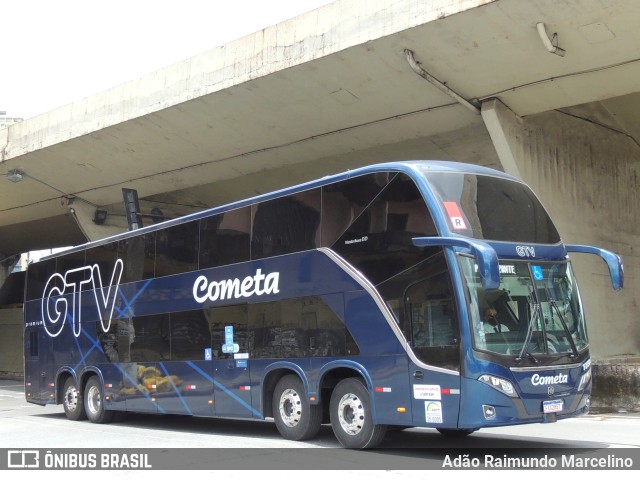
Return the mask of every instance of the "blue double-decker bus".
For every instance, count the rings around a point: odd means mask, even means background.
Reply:
[[[317,434],[322,424],[330,424],[340,444],[348,448],[371,448],[381,443],[388,428],[430,427],[446,435],[468,435],[479,428],[554,421],[588,412],[592,370],[584,311],[569,256],[573,252],[599,255],[606,262],[615,290],[622,288],[624,274],[619,256],[596,247],[564,244],[554,224],[533,192],[521,181],[496,170],[454,162],[411,161],[373,165],[89,243],[46,258],[28,267],[24,306],[25,400],[37,404],[63,404],[68,419],[107,423],[118,411],[250,419],[272,419],[285,439],[306,440]]]

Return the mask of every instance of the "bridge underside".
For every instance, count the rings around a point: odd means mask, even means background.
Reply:
[[[639,358],[640,338],[634,313],[640,303],[638,283],[640,131],[640,2],[584,0],[522,2],[518,0],[402,1],[353,2],[342,0],[97,95],[0,131],[0,175],[17,169],[24,174],[20,182],[0,181],[0,258],[30,250],[77,244],[87,239],[98,239],[126,229],[121,188],[137,189],[144,214],[158,208],[169,218],[374,162],[404,159],[456,160],[485,165],[516,174],[532,185],[557,223],[564,241],[597,245],[620,253],[625,263],[626,289],[612,294],[606,270],[598,259],[573,258],[584,294],[594,358],[607,359]],[[550,52],[542,34],[564,50],[564,56]],[[106,221],[99,226],[93,221],[96,210],[107,211]]]

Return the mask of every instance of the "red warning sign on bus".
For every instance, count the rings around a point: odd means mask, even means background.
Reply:
[[[453,229],[459,230],[462,229],[467,229],[467,227],[459,206],[456,202],[448,202],[443,202],[445,208],[450,219]]]

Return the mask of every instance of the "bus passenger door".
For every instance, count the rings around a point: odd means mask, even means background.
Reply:
[[[247,315],[247,305],[221,307],[211,310],[209,314],[210,318],[214,357],[214,412],[217,417],[252,418],[259,416],[252,409],[251,388],[249,370],[250,357],[248,348]]]
[[[457,427],[460,404],[460,337],[456,312],[450,291],[447,271],[413,285],[407,291],[405,299],[405,313],[411,327],[409,334],[410,345],[419,363],[410,362],[409,372],[411,386],[411,399],[414,425],[438,428],[453,428]]]

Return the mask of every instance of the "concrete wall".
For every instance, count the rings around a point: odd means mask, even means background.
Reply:
[[[516,156],[522,176],[536,191],[556,222],[563,240],[568,243],[589,244],[609,249],[621,255],[625,270],[625,288],[619,292],[613,292],[605,263],[595,256],[580,254],[571,255],[580,284],[588,323],[588,329],[594,361],[619,357],[640,357],[640,328],[638,310],[640,303],[640,224],[636,216],[640,198],[640,147],[628,136],[603,126],[559,112],[550,112],[525,119],[522,123],[521,151]]]
[[[22,376],[24,371],[23,350],[23,308],[5,308],[0,310],[0,377],[8,376],[13,377]]]
[[[592,406],[599,409],[640,411],[640,250],[640,223],[636,211],[640,203],[640,146],[629,136],[615,128],[615,119],[607,118],[597,121],[597,115],[579,116],[574,110],[549,112],[520,119],[499,101],[493,100],[483,105],[483,116],[504,170],[525,180],[536,192],[550,213],[566,243],[594,245],[614,251],[623,258],[626,285],[620,293],[613,291],[607,268],[601,259],[592,255],[570,254],[580,287],[587,320],[594,369],[593,378]]]
[[[640,359],[640,330],[638,310],[640,303],[640,250],[640,225],[636,217],[637,207],[640,203],[640,146],[629,136],[615,129],[611,124],[580,117],[571,112],[553,111],[520,119],[496,99],[483,104],[483,116],[505,171],[520,177],[532,187],[550,213],[565,243],[594,245],[614,251],[622,257],[625,271],[625,288],[619,292],[613,292],[608,270],[604,262],[597,256],[573,253],[571,257],[580,286],[587,318],[592,357],[596,361],[608,361],[617,357],[627,363],[632,358]]]

